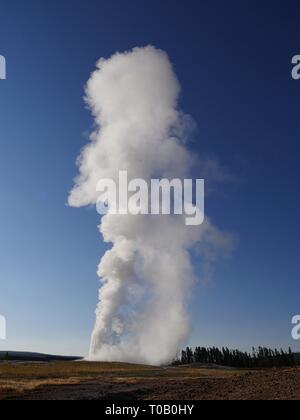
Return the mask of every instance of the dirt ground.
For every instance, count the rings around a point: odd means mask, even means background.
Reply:
[[[257,371],[252,371],[180,367],[176,368],[161,368],[112,363],[62,362],[54,363],[0,363],[0,400],[296,400],[300,399],[300,368],[276,369]]]

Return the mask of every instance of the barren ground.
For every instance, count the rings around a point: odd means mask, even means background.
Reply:
[[[63,362],[53,363],[0,363],[0,400],[18,399],[39,400],[150,400],[230,400],[241,399],[245,400],[292,399],[296,400],[300,399],[300,368],[277,369],[257,371],[229,370],[186,367],[172,368],[161,368],[113,363]]]

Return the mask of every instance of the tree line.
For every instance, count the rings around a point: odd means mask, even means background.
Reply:
[[[180,358],[174,361],[173,365],[184,365],[197,363],[204,364],[214,364],[224,366],[242,368],[261,368],[282,367],[295,366],[297,362],[296,358],[290,347],[288,351],[275,349],[274,350],[263,347],[259,347],[258,349],[253,348],[252,353],[244,352],[237,350],[233,350],[223,347],[222,350],[213,346],[212,348],[196,347],[194,350],[188,346],[185,351],[183,350]]]

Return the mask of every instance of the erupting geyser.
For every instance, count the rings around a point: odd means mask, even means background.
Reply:
[[[95,326],[92,336],[89,356],[91,360],[118,361],[154,364],[167,363],[173,358],[188,336],[190,329],[186,308],[186,302],[194,280],[193,270],[189,250],[198,244],[202,258],[213,259],[215,249],[226,244],[226,237],[206,219],[204,225],[197,227],[188,227],[182,220],[183,216],[115,215],[109,213],[102,218],[100,229],[105,241],[114,245],[103,257],[97,270],[101,281]],[[188,177],[195,160],[186,147],[186,139],[191,119],[178,110],[177,105],[180,87],[168,57],[164,52],[149,46],[100,60],[86,87],[86,100],[95,118],[96,128],[88,144],[81,153],[78,163],[80,173],[70,194],[69,204],[74,207],[96,204],[98,196],[96,186],[99,180],[105,178],[117,180],[120,170],[125,170],[131,178],[140,178],[149,182],[153,177],[180,178]]]

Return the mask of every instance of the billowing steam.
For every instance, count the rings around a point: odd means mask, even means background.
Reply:
[[[105,241],[114,245],[103,257],[97,270],[101,281],[95,326],[92,336],[90,351],[90,360],[121,361],[154,364],[168,363],[176,354],[188,336],[190,329],[186,308],[186,302],[194,281],[194,276],[189,251],[197,246],[205,265],[215,258],[217,249],[226,246],[228,239],[207,220],[200,227],[186,227],[180,216],[136,216],[107,214],[102,218],[100,229]],[[81,153],[78,163],[80,173],[69,198],[69,203],[73,208],[97,203],[96,185],[100,179],[109,178],[118,180],[119,171],[126,170],[130,178],[141,178],[147,181],[154,177],[183,177],[188,176],[195,160],[186,147],[186,135],[192,120],[178,110],[177,105],[180,87],[167,54],[150,46],[143,48],[137,48],[130,52],[115,55],[107,60],[100,60],[86,87],[86,100],[95,118],[96,128],[89,143]]]

